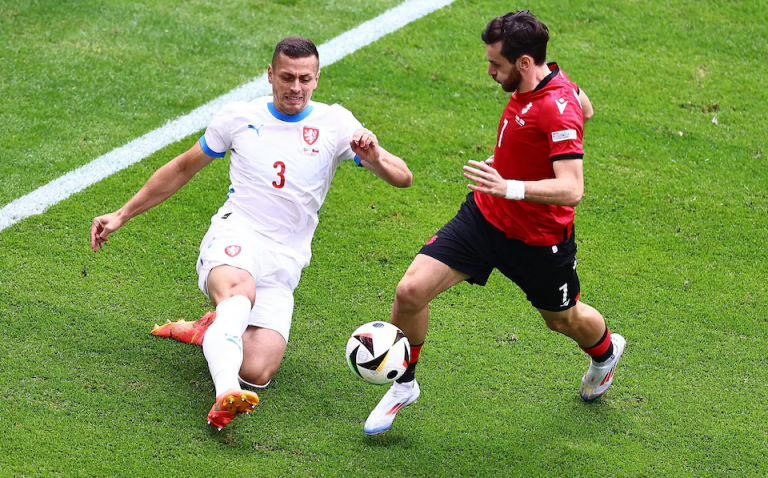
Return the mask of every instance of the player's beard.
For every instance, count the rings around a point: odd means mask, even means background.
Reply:
[[[502,88],[505,92],[512,93],[518,89],[522,80],[522,75],[513,63],[512,69],[508,77],[501,84]]]

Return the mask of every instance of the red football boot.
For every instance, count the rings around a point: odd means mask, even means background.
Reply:
[[[185,343],[201,346],[203,339],[208,327],[214,322],[216,315],[216,311],[209,311],[200,319],[193,322],[188,322],[181,318],[176,322],[169,321],[162,326],[156,325],[150,333],[155,336],[172,339]]]
[[[217,397],[216,400],[208,414],[208,424],[217,427],[219,432],[236,417],[243,414],[250,414],[252,410],[256,408],[259,403],[259,399],[258,395],[250,391],[232,389]]]

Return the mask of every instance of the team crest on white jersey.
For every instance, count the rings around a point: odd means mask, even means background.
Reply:
[[[303,138],[306,143],[311,146],[316,142],[319,136],[319,129],[305,126],[303,129]]]
[[[230,257],[234,257],[238,255],[241,251],[241,247],[237,245],[230,245],[225,248],[225,253]]]

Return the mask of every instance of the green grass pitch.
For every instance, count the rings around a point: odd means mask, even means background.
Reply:
[[[312,261],[297,290],[293,332],[282,368],[253,416],[239,419],[219,434],[205,426],[214,391],[200,348],[149,336],[153,323],[201,316],[210,306],[196,287],[194,264],[200,239],[227,192],[227,159],[213,163],[172,199],[129,223],[96,255],[87,246],[91,218],[121,206],[157,168],[195,143],[198,133],[0,233],[0,476],[768,476],[768,192],[768,65],[768,10],[760,0],[507,2],[458,0],[324,69],[314,100],[345,105],[393,152],[405,158],[416,177],[412,188],[398,191],[348,163],[341,166],[320,217]],[[576,216],[582,300],[598,308],[629,343],[610,392],[595,404],[580,403],[577,389],[588,359],[569,339],[550,331],[517,288],[496,273],[485,288],[461,284],[433,301],[429,334],[418,369],[423,395],[382,437],[363,436],[362,422],[385,390],[353,378],[342,355],[348,334],[363,322],[388,318],[395,286],[420,246],[454,214],[467,191],[460,167],[468,160],[488,157],[506,96],[488,76],[480,32],[490,18],[515,8],[529,8],[551,28],[549,54],[590,96],[597,112],[585,132],[585,195]],[[94,0],[0,1],[0,206],[263,74],[275,43],[284,36],[298,33],[323,43],[400,3],[396,0],[272,0],[107,2]]]

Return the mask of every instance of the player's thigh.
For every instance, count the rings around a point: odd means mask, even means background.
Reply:
[[[485,285],[493,269],[496,257],[493,251],[496,243],[503,234],[486,220],[474,200],[474,195],[470,193],[454,218],[442,227],[419,251],[420,256],[428,256],[444,266],[417,257],[410,269],[417,273],[413,277],[418,278],[418,284],[424,284],[432,298],[453,285],[464,280],[472,284]],[[424,276],[434,272],[438,276],[431,280]],[[405,280],[408,285],[409,279],[407,274]]]
[[[199,278],[198,284],[203,293],[210,297],[215,304],[234,295],[246,295],[253,302],[253,287],[258,273],[256,260],[261,252],[250,235],[247,228],[240,227],[238,223],[226,221],[220,218],[215,218],[200,246],[200,253],[196,266]]]
[[[529,246],[518,241],[509,243],[507,256],[501,258],[497,268],[506,276],[514,281],[525,293],[529,302],[538,309],[555,313],[565,312],[572,308],[577,303],[580,293],[580,284],[576,268],[576,245],[572,237],[568,241],[552,246]],[[573,311],[564,314],[572,315]],[[564,315],[559,313],[560,318]]]
[[[453,268],[437,259],[425,254],[418,254],[407,270],[397,287],[396,295],[399,300],[413,302],[428,303],[438,295],[459,283],[468,279],[469,275]]]
[[[266,385],[272,378],[279,368],[287,346],[286,340],[280,332],[268,328],[249,326],[243,336],[243,361],[239,375],[244,380],[255,385]]]

